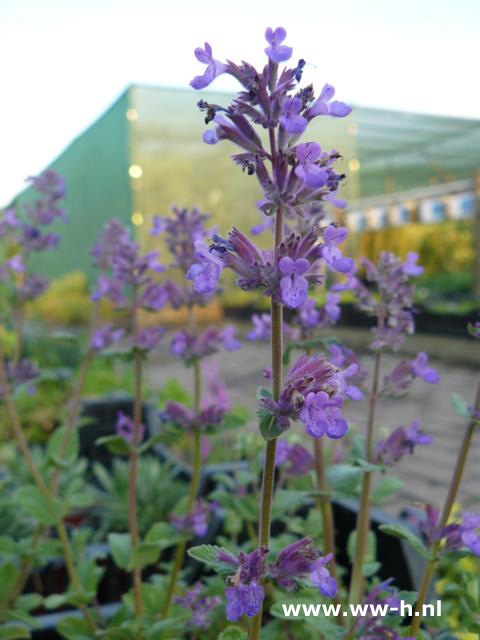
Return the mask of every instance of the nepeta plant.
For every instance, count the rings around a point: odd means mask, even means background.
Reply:
[[[307,227],[306,232],[284,234],[286,220],[301,218],[308,220],[322,202],[329,201],[341,207],[343,203],[337,197],[338,186],[345,175],[335,172],[334,165],[340,154],[335,150],[325,151],[315,142],[299,142],[311,120],[318,116],[345,117],[351,110],[350,106],[333,100],[334,88],[327,84],[316,99],[312,85],[300,89],[304,60],[293,67],[280,69],[279,64],[290,60],[292,49],[283,44],[287,33],[281,28],[267,29],[266,66],[259,72],[249,63],[222,63],[214,59],[210,45],[195,50],[196,59],[207,65],[205,73],[191,81],[194,89],[203,89],[219,74],[228,73],[237,79],[242,88],[228,108],[201,100],[198,107],[206,114],[205,121],[215,125],[203,134],[206,144],[215,144],[224,139],[231,141],[242,150],[232,158],[250,175],[256,175],[264,195],[257,205],[258,210],[273,218],[274,242],[271,250],[261,250],[239,230],[234,228],[225,239],[215,235],[210,246],[201,241],[196,243],[195,262],[186,274],[199,294],[214,291],[223,270],[229,268],[236,274],[238,286],[245,290],[260,290],[271,299],[272,392],[261,388],[259,414],[261,431],[266,443],[260,512],[258,553],[265,557],[268,553],[277,437],[295,421],[302,421],[311,437],[341,438],[349,428],[341,413],[348,377],[356,372],[356,364],[347,371],[341,371],[321,356],[302,354],[282,384],[283,306],[298,310],[306,302],[309,288],[324,283],[324,268],[343,273],[351,272],[353,261],[343,256],[339,246],[346,238],[346,230],[332,225]],[[250,636],[252,640],[259,638],[264,590],[258,582],[264,577],[259,555],[255,571],[235,574],[235,592],[227,590],[229,605],[227,612],[233,620],[243,613],[253,618]],[[268,131],[268,146],[265,148],[260,132]],[[336,589],[330,588],[329,595],[335,595]]]

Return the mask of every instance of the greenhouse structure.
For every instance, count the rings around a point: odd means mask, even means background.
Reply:
[[[241,169],[231,164],[223,144],[214,147],[203,144],[204,118],[197,108],[198,94],[189,90],[134,85],[129,87],[101,117],[76,139],[50,165],[65,177],[68,191],[66,202],[70,228],[56,251],[42,257],[42,270],[53,277],[80,268],[90,274],[89,249],[104,221],[114,217],[132,226],[141,242],[148,245],[151,216],[165,213],[173,206],[198,206],[212,214],[221,232],[239,220],[252,226],[259,220],[254,204],[261,194],[255,178],[242,175]],[[470,225],[478,216],[477,202],[480,138],[480,121],[406,113],[355,106],[351,115],[346,119],[316,118],[309,128],[309,137],[320,142],[324,149],[337,148],[343,156],[337,167],[348,175],[340,194],[349,202],[347,210],[330,211],[330,216],[359,234],[413,224],[417,228],[466,218]],[[227,104],[229,95],[203,91],[201,98],[214,103]],[[17,197],[18,204],[32,196],[27,190]],[[478,241],[478,220],[473,243]]]

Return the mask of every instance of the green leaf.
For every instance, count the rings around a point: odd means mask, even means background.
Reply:
[[[247,640],[248,634],[247,632],[236,626],[229,626],[222,631],[218,636],[217,640]]]
[[[19,572],[16,566],[12,563],[6,563],[1,565],[0,566],[0,602],[6,600],[14,584],[16,579]]]
[[[19,596],[16,601],[16,607],[22,610],[27,611],[31,611],[36,608],[40,606],[43,602],[43,598],[40,594],[36,593],[32,593],[28,594],[24,594]]]
[[[148,439],[138,448],[138,452],[139,454],[143,454],[144,453],[157,444],[164,442],[165,438],[165,434],[157,434]]]
[[[61,468],[68,468],[72,466],[78,458],[79,452],[79,438],[77,428],[68,429],[65,427],[60,427],[53,432],[48,441],[46,452],[47,458],[50,462]]]
[[[355,494],[363,473],[360,467],[347,464],[337,464],[329,467],[326,473],[328,485],[334,490],[339,493],[350,495]]]
[[[191,612],[189,611],[182,615],[169,617],[156,622],[149,628],[148,635],[148,640],[164,640],[165,636],[163,632],[172,630],[177,631],[185,626],[185,622],[191,618]],[[168,638],[172,637],[170,634]]]
[[[30,638],[30,634],[29,629],[25,626],[21,624],[5,624],[0,629],[0,640],[13,640],[26,638]]]
[[[56,627],[58,632],[68,640],[92,640],[94,637],[94,633],[91,629],[88,623],[84,618],[71,616],[62,619]]]
[[[134,632],[130,629],[123,627],[114,627],[104,630],[97,630],[96,637],[100,638],[104,640],[135,640],[136,637]]]
[[[68,593],[62,594],[52,594],[48,596],[44,599],[44,604],[45,608],[49,610],[56,609],[68,603]]]
[[[181,541],[188,539],[189,536],[176,530],[170,523],[162,522],[156,523],[150,528],[145,537],[145,542],[155,545],[158,549],[162,550],[174,545]]]
[[[157,562],[160,555],[161,550],[156,543],[139,542],[131,554],[129,560],[127,567],[130,571],[136,568],[143,568],[143,567]]]
[[[377,485],[374,489],[372,494],[372,498],[373,502],[380,502],[385,499],[389,498],[396,493],[404,488],[405,484],[402,480],[394,476],[385,476]]]
[[[430,553],[420,538],[407,528],[398,524],[394,524],[392,525],[382,525],[378,528],[383,532],[398,538],[406,540],[423,558],[430,559]]]
[[[301,506],[307,502],[311,501],[311,492],[306,491],[288,490],[279,489],[276,493],[274,502],[272,508],[272,519],[284,517],[289,511],[298,509]]]
[[[106,436],[96,439],[96,446],[104,445],[110,452],[114,454],[127,455],[133,451],[133,448],[128,441],[124,438],[115,434],[110,436]]]
[[[256,394],[256,398],[259,402],[262,398],[272,398],[272,393],[267,388],[263,387],[258,387],[257,390]]]
[[[226,575],[235,573],[235,569],[232,565],[217,559],[218,552],[221,551],[228,553],[224,548],[213,545],[198,545],[200,546],[193,547],[187,550],[187,554],[194,559],[203,563],[215,570],[217,573]]]
[[[465,400],[458,394],[454,392],[451,396],[452,404],[454,411],[460,416],[464,418],[471,418],[471,413],[467,404]]]
[[[65,514],[61,503],[58,499],[53,497],[49,501],[44,495],[36,486],[30,485],[26,485],[18,490],[16,496],[17,501],[26,512],[36,518],[42,524],[48,526],[58,523],[62,519]]]
[[[132,550],[130,536],[129,534],[119,533],[110,533],[108,536],[108,542],[112,551],[112,555],[117,566],[123,569],[127,570]]]

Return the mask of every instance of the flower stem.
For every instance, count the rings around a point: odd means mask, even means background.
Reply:
[[[38,489],[44,497],[52,514],[56,512],[54,501],[54,497],[44,480],[30,452],[18,415],[15,404],[12,398],[11,391],[7,376],[3,348],[0,342],[0,385],[3,390],[3,397],[13,429],[13,433],[34,481]],[[77,593],[84,594],[84,590],[79,579],[74,562],[72,550],[64,523],[61,518],[56,524],[57,532],[62,546],[68,574],[73,588]],[[80,605],[79,607],[83,614],[92,631],[96,631],[96,625],[88,609],[85,605]]]
[[[465,431],[461,446],[458,453],[455,467],[449,489],[438,524],[438,528],[440,531],[447,526],[459,489],[465,468],[468,454],[476,425],[476,421],[472,418]],[[431,556],[424,573],[421,584],[414,614],[412,618],[410,633],[416,637],[419,630],[423,615],[423,606],[426,600],[434,573],[440,547],[441,539],[437,539],[433,544],[431,550]],[[480,410],[480,381],[478,385],[473,410],[473,415]]]
[[[134,555],[139,543],[138,523],[137,512],[137,495],[138,455],[137,448],[140,443],[141,437],[142,405],[141,383],[142,377],[142,357],[141,352],[137,350],[135,353],[135,388],[134,411],[134,428],[132,441],[133,449],[130,453],[129,458],[128,493],[128,516],[131,541],[132,554]],[[141,588],[142,576],[140,567],[134,567],[133,572],[134,604],[136,616],[141,616],[143,609],[142,592]]]
[[[259,534],[258,545],[268,547],[270,539],[271,512],[272,508],[275,466],[276,439],[267,441],[263,473],[260,511]],[[283,306],[271,299],[271,329],[272,375],[272,390],[274,400],[278,400],[280,396],[282,385],[283,326]],[[275,257],[283,238],[283,209],[279,207],[276,214],[275,227],[274,251]],[[263,605],[261,605],[259,613],[252,619],[250,634],[250,640],[258,640],[260,636],[260,630],[262,621]]]
[[[365,553],[367,549],[370,524],[370,502],[371,480],[372,472],[367,470],[363,475],[359,511],[357,518],[355,553],[350,588],[349,604],[359,604],[362,598],[363,590],[363,566]],[[378,351],[375,356],[375,361],[371,393],[369,399],[369,408],[367,426],[367,434],[365,454],[366,462],[372,463],[373,442],[373,438],[375,419],[375,414],[378,397],[378,388],[380,368],[380,361],[381,357]]]
[[[192,510],[197,495],[200,482],[201,472],[201,434],[199,429],[195,429],[194,436],[193,467],[187,505],[187,514]],[[173,567],[162,614],[162,619],[168,617],[170,612],[180,570],[183,564],[186,548],[186,540],[177,544],[174,557]],[[201,389],[201,374],[199,360],[194,361],[194,395],[193,404],[194,414],[197,415],[200,409]]]
[[[317,500],[317,504],[322,514],[324,541],[324,555],[332,554],[332,560],[327,564],[331,575],[337,583],[335,549],[335,532],[333,511],[328,484],[326,480],[324,459],[323,442],[322,438],[314,438],[313,441],[315,468],[318,489],[321,493]],[[338,590],[334,600],[335,604],[340,604],[340,600]],[[342,618],[339,618],[340,623],[343,623]]]

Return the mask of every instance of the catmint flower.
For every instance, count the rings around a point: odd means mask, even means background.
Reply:
[[[343,243],[346,238],[348,231],[345,227],[338,228],[333,225],[330,225],[325,229],[323,237],[324,244],[322,246],[322,256],[328,266],[341,273],[347,273],[352,270],[354,264],[352,259],[343,257],[343,255],[337,245]]]
[[[304,353],[299,358],[288,374],[278,402],[267,396],[261,399],[261,410],[272,416],[276,417],[277,425],[282,431],[288,429],[290,419],[303,421],[308,433],[314,437],[321,437],[325,435],[334,439],[340,438],[347,432],[348,424],[341,416],[340,410],[342,406],[346,384],[339,370],[322,357],[317,355],[309,356]],[[353,364],[352,375],[355,369]]]
[[[242,346],[235,336],[235,327],[228,326],[220,330],[214,327],[210,327],[199,334],[189,332],[185,330],[180,331],[174,334],[171,345],[171,352],[182,358],[187,362],[191,362],[214,354],[222,347],[229,351],[238,350]]]
[[[279,269],[283,276],[280,281],[280,285],[282,301],[288,306],[292,308],[297,308],[303,305],[307,297],[308,281],[302,276],[309,268],[309,262],[304,258],[294,260],[288,256],[283,256],[279,262]]]
[[[416,445],[424,445],[431,444],[432,438],[420,431],[418,421],[414,420],[408,428],[401,426],[395,429],[386,440],[380,441],[376,446],[374,456],[375,462],[391,466],[405,455],[412,454]]]
[[[194,53],[198,61],[208,66],[203,74],[203,75],[195,77],[190,83],[193,89],[199,90],[206,87],[217,77],[225,72],[227,68],[226,65],[213,58],[212,49],[210,45],[206,42],[203,49],[199,47],[195,49]]]
[[[236,571],[228,580],[230,586],[226,588],[225,593],[227,602],[226,611],[226,616],[229,621],[235,622],[243,615],[254,617],[259,611],[265,596],[263,587],[259,584],[266,572],[265,561],[268,551],[264,546],[249,553],[240,552],[238,558],[223,551],[217,553],[218,560],[232,566]]]
[[[332,559],[332,555],[321,557],[319,550],[313,547],[313,540],[308,536],[286,546],[278,555],[276,562],[268,566],[268,575],[274,579],[280,587],[289,591],[295,588],[297,580],[309,579],[312,585],[317,587],[321,594],[330,597],[335,596],[337,589],[336,581],[330,575],[325,565]]]
[[[275,461],[277,466],[285,465],[284,469],[287,476],[302,476],[309,472],[314,466],[314,460],[312,455],[306,448],[299,444],[291,444],[284,440],[280,439],[277,442],[276,456]]]
[[[377,607],[386,606],[390,609],[400,610],[401,606],[401,601],[394,591],[390,586],[392,579],[389,579],[373,587],[367,595],[364,601],[365,609],[367,613],[365,616],[357,617],[355,621],[355,628],[357,632],[363,640],[401,640],[402,638],[396,631],[391,629],[385,625],[385,619],[372,612]],[[416,640],[411,637],[407,637],[403,640]],[[386,597],[381,595],[388,594]]]
[[[306,114],[309,119],[319,115],[329,115],[335,117],[347,117],[353,109],[348,105],[339,101],[330,102],[334,96],[335,90],[333,86],[328,84],[325,84],[318,99],[315,101]]]
[[[206,389],[202,396],[202,409],[207,409],[210,405],[214,405],[225,412],[231,408],[230,398],[226,388],[220,376],[219,372],[218,363],[207,360],[202,367],[202,374],[206,382]]]
[[[279,119],[280,123],[288,134],[302,134],[308,123],[307,119],[300,115],[299,114],[303,107],[302,101],[296,97],[291,97],[284,100],[281,110],[281,115]],[[316,185],[310,185],[313,186],[322,186],[325,184],[326,180],[322,184]],[[298,156],[298,146],[297,148],[297,158]]]
[[[170,401],[166,404],[164,411],[160,413],[160,417],[163,422],[169,423],[190,430],[203,430],[211,428],[222,423],[227,407],[224,398],[222,402],[214,402],[210,404],[204,403],[202,408],[197,415],[190,409],[178,402]]]
[[[163,285],[152,282],[147,285],[140,298],[140,305],[146,309],[155,311],[163,309],[169,300],[168,289]]]
[[[253,328],[247,334],[247,339],[254,341],[265,341],[270,339],[271,333],[271,318],[270,314],[264,313],[260,315],[258,314],[252,314],[251,319],[253,324]]]
[[[203,500],[196,501],[190,512],[186,516],[171,515],[170,519],[174,527],[179,531],[189,533],[193,533],[199,537],[204,537],[208,530],[208,525],[210,514],[214,511],[215,507],[214,503],[209,503]]]
[[[93,334],[90,343],[91,350],[100,351],[120,341],[124,336],[126,332],[122,329],[116,329],[110,324],[96,330]]]
[[[330,200],[337,206],[346,206],[345,202],[335,196],[339,186],[345,176],[335,172],[333,165],[340,155],[337,151],[322,152],[316,143],[312,143],[318,151],[314,157],[304,158],[301,143],[298,152],[294,145],[299,137],[306,131],[309,120],[324,113],[341,118],[350,112],[350,107],[338,101],[330,102],[334,89],[324,90],[316,102],[313,87],[298,88],[305,62],[301,59],[294,68],[278,69],[278,63],[287,61],[292,56],[292,49],[283,44],[286,37],[286,31],[282,27],[266,30],[266,36],[269,46],[265,49],[269,62],[261,73],[245,61],[238,65],[229,61],[224,65],[213,58],[211,49],[207,44],[204,49],[197,49],[195,53],[198,59],[207,65],[206,72],[192,81],[193,88],[202,89],[221,73],[232,75],[240,84],[242,89],[228,108],[201,100],[198,104],[201,111],[206,113],[205,122],[214,124],[214,128],[207,130],[203,136],[204,143],[215,144],[221,140],[229,140],[240,148],[240,153],[234,155],[233,160],[249,175],[256,175],[263,191],[263,198],[257,204],[258,209],[270,215],[281,205],[287,218],[297,214],[307,217],[314,204]],[[277,152],[272,160],[271,173],[264,162],[270,157],[269,151],[264,148],[262,138],[256,131],[256,127],[269,128],[275,137]]]
[[[296,155],[298,163],[295,169],[295,174],[310,187],[317,188],[324,186],[327,182],[329,173],[326,168],[320,167],[317,163],[321,155],[321,147],[317,143],[311,142],[297,145],[296,150]]]
[[[313,569],[309,575],[310,582],[317,587],[321,595],[328,597],[334,597],[337,592],[337,586],[336,581],[330,574],[326,566],[333,558],[333,553],[317,560]]]
[[[36,366],[29,360],[24,358],[15,363],[10,360],[5,360],[5,367],[7,380],[10,386],[15,387],[29,383],[28,391],[32,396],[35,391],[35,386],[33,383],[35,379],[39,376],[40,372]],[[4,391],[0,385],[0,397],[4,396]]]
[[[269,60],[275,64],[289,60],[292,54],[292,48],[282,44],[287,36],[286,30],[282,27],[278,27],[274,30],[271,28],[266,28],[265,37],[269,45],[265,50]]]
[[[303,408],[299,415],[299,419],[305,424],[307,433],[317,438],[326,435],[333,439],[337,439],[345,435],[348,429],[348,425],[347,421],[341,418],[340,409],[344,400],[338,396],[330,397],[326,392],[321,391],[316,393],[311,392],[306,396]]]
[[[222,602],[219,596],[202,596],[203,585],[198,581],[191,590],[186,592],[185,596],[174,596],[174,603],[182,605],[185,608],[191,610],[192,614],[192,618],[187,622],[188,626],[194,629],[208,629],[211,625],[210,615],[213,608],[217,606]]]
[[[341,313],[341,309],[339,305],[340,299],[340,295],[329,292],[326,295],[326,302],[319,310],[315,306],[315,301],[311,298],[306,300],[304,304],[298,310],[294,321],[300,325],[302,332],[306,335],[314,329],[323,329],[335,325],[339,320]]]
[[[468,330],[471,336],[477,339],[480,339],[480,321],[478,321],[474,323],[476,324],[469,324],[468,326]]]
[[[440,378],[437,372],[432,368],[427,366],[428,360],[427,353],[421,352],[412,360],[403,360],[397,364],[394,368],[384,379],[384,383],[382,393],[398,396],[402,395],[408,391],[408,389],[415,378],[419,377],[429,384],[437,384]]]
[[[212,294],[217,290],[219,278],[224,267],[223,261],[219,255],[209,249],[205,243],[198,240],[195,244],[195,257],[197,261],[189,269],[186,275],[186,279],[193,280],[193,285],[194,291],[200,294]]]
[[[116,433],[120,436],[126,440],[131,443],[133,442],[134,432],[135,427],[134,420],[120,411],[117,414],[117,419],[115,427]],[[144,439],[145,430],[144,426],[140,424],[140,436],[139,440],[140,442]]]
[[[154,349],[166,332],[165,328],[157,327],[150,328],[142,328],[131,340],[132,347],[133,347],[142,351],[148,351]]]

